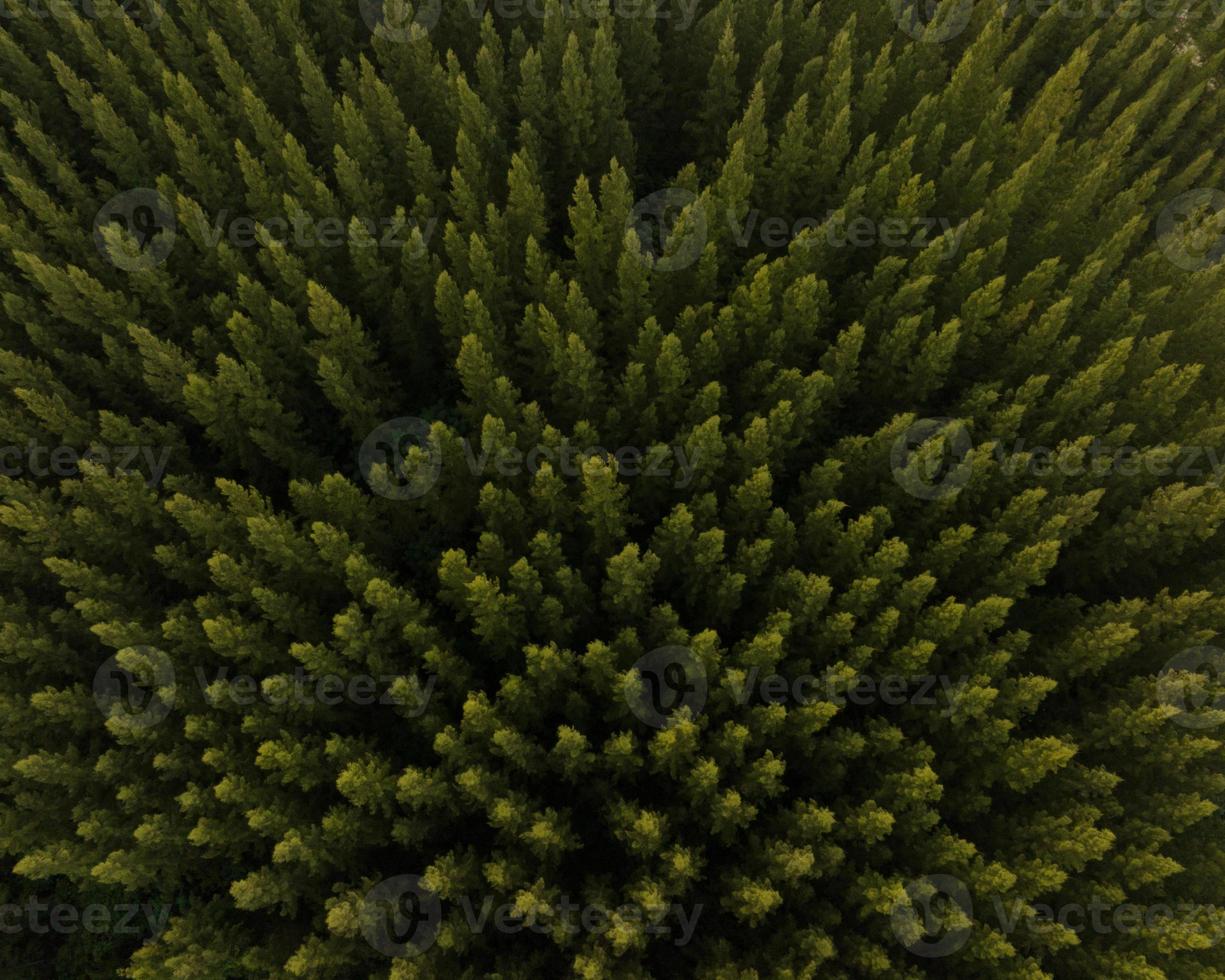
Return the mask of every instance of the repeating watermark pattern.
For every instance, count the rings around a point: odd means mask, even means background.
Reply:
[[[677,0],[676,5],[661,4],[656,0],[563,0],[551,9],[544,0],[464,0],[452,8],[479,22],[489,13],[497,20],[512,21],[527,19],[543,20],[552,15],[568,21],[599,22],[609,17],[663,22],[676,31],[687,31],[695,21],[699,0]],[[376,37],[399,43],[405,43],[433,30],[441,20],[442,0],[417,0],[416,4],[401,0],[359,0],[362,19]]]
[[[1039,476],[1055,473],[1070,477],[1088,474],[1100,478],[1115,475],[1125,477],[1143,475],[1195,479],[1210,475],[1218,477],[1225,473],[1225,450],[1207,446],[1178,446],[1170,453],[1147,452],[1139,447],[1127,445],[1116,447],[1107,447],[1095,436],[1082,457],[1067,453],[1060,453],[1049,447],[1039,445],[1028,448],[1024,439],[1015,440],[1010,447],[998,442],[994,445],[993,456],[1008,476],[1023,472]]]
[[[959,249],[967,226],[963,223],[956,226],[946,217],[887,218],[879,221],[863,215],[852,218],[833,210],[828,211],[824,219],[802,217],[794,221],[778,216],[764,217],[758,209],[751,209],[741,222],[732,214],[728,214],[728,224],[739,247],[748,247],[755,239],[768,249],[782,248],[797,240],[797,247],[807,249],[816,246],[821,237],[833,248],[866,248],[879,245],[895,249],[922,249],[936,237],[947,238],[946,257],[951,258]],[[804,231],[811,231],[817,234],[801,238]]]
[[[478,476],[491,471],[505,477],[536,473],[546,462],[556,473],[569,478],[581,477],[585,461],[593,458],[612,459],[619,475],[629,478],[671,479],[676,488],[683,489],[691,483],[701,454],[694,452],[692,457],[683,446],[672,446],[664,454],[626,445],[612,450],[601,446],[581,447],[566,444],[556,447],[538,445],[526,451],[511,447],[501,447],[495,452],[476,449],[469,439],[460,439],[465,464],[471,475]],[[418,417],[400,417],[380,424],[364,441],[358,452],[359,469],[372,491],[379,496],[395,500],[417,499],[429,493],[437,484],[442,472],[442,460],[438,449],[429,439],[430,423]]]
[[[162,4],[156,0],[115,0],[100,3],[95,0],[0,0],[0,19],[14,19],[20,17],[29,17],[40,19],[70,20],[76,17],[99,20],[113,17],[124,16],[136,23],[153,30],[160,24],[165,12]]]
[[[405,958],[417,955],[429,948],[435,942],[442,915],[441,901],[438,896],[424,886],[420,876],[407,874],[383,880],[365,895],[360,916],[362,935],[373,948],[391,958]]]
[[[635,902],[613,907],[598,903],[580,903],[563,894],[555,903],[523,911],[513,902],[499,902],[487,895],[478,902],[466,895],[457,900],[467,929],[474,935],[492,930],[508,936],[526,931],[544,935],[602,934],[620,925],[641,925],[645,935],[670,938],[677,947],[689,944],[704,907],[700,902],[688,907],[674,902],[662,909],[649,909]],[[383,880],[365,895],[360,916],[362,935],[371,946],[390,958],[410,958],[421,954],[436,942],[443,910],[441,898],[424,885],[422,876],[407,874]]]
[[[926,958],[936,958],[950,955],[963,948],[972,933],[973,911],[972,895],[963,882],[951,875],[935,874],[909,882],[905,887],[906,898],[897,902],[891,913],[891,924],[894,934],[910,953]]]
[[[99,445],[83,450],[70,446],[48,446],[31,439],[25,447],[14,445],[0,447],[0,474],[15,477],[27,474],[37,477],[53,476],[64,478],[79,476],[82,462],[91,462],[106,466],[113,466],[117,474],[146,473],[146,486],[153,487],[159,484],[165,472],[172,451],[170,447],[136,446],[111,447]],[[146,465],[133,467],[137,461]]]
[[[1156,223],[1156,232],[1159,246],[1167,259],[1181,269],[1194,272],[1205,268],[1225,258],[1225,192],[1213,189],[1201,188],[1180,194],[1163,209]]]
[[[359,0],[359,8],[361,17],[374,36],[387,41],[398,43],[406,43],[426,35],[439,23],[442,10],[442,0],[417,0],[416,4],[408,0]]]
[[[925,43],[943,43],[958,37],[969,24],[973,14],[973,0],[889,0],[899,29],[913,39]]]
[[[645,724],[658,729],[666,728],[683,712],[691,719],[703,711],[715,680],[725,686],[736,706],[786,704],[804,706],[824,702],[838,706],[901,705],[938,708],[944,717],[952,717],[969,688],[970,674],[955,678],[949,675],[925,674],[872,676],[862,672],[848,673],[831,669],[822,674],[806,673],[788,677],[778,673],[764,674],[759,667],[721,672],[718,678],[711,678],[693,649],[678,644],[654,649],[635,663],[624,684],[623,695],[632,713]]]
[[[625,683],[623,693],[627,704],[634,715],[645,724],[658,729],[666,728],[683,711],[691,718],[700,713],[705,705],[708,692],[706,670],[691,648],[680,645],[669,645],[652,650],[637,661]]]
[[[258,218],[222,210],[213,220],[197,217],[188,225],[196,241],[215,250],[223,240],[234,248],[266,247],[275,242],[302,249],[374,248],[425,253],[436,231],[437,219],[431,217],[422,222],[402,211],[385,217],[339,216],[316,217],[301,209],[291,215]],[[155,190],[142,188],[116,195],[99,210],[94,225],[95,240],[102,255],[124,271],[140,271],[156,267],[166,261],[176,245],[178,225],[169,203]]]
[[[1015,899],[1008,901],[993,895],[983,923],[1011,936],[1023,929],[1037,935],[1064,928],[1079,935],[1088,932],[1100,935],[1127,934],[1143,930],[1157,932],[1196,923],[1208,926],[1213,946],[1225,935],[1225,911],[1216,906],[1193,903],[1113,903],[1096,899],[1087,903],[1069,902],[1057,906]],[[954,875],[934,874],[910,881],[905,887],[906,897],[895,904],[890,917],[894,935],[910,953],[923,958],[938,958],[953,955],[965,946],[973,932],[975,906],[968,886]]]
[[[1115,18],[1132,21],[1147,17],[1156,20],[1172,18],[1179,9],[1178,0],[996,0],[1008,16],[1026,16],[1038,19],[1052,9],[1062,17],[1072,20],[1105,20]],[[1214,9],[1220,6],[1220,0],[1212,0]]]
[[[1037,19],[1051,12],[1070,20],[1093,20],[1102,21],[1115,18],[1131,21],[1147,18],[1158,20],[1173,18],[1180,10],[1179,0],[996,0],[997,5],[1006,17],[1024,16]],[[973,0],[889,0],[899,29],[915,40],[927,43],[944,43],[959,37],[971,23],[974,9]],[[1220,0],[1213,0],[1210,5],[1216,15],[1224,5]]]
[[[674,272],[690,267],[699,259],[708,240],[709,228],[706,210],[695,193],[684,188],[670,187],[656,192],[637,201],[626,221],[626,231],[634,233],[639,244],[637,259],[651,269],[658,272]]]
[[[1182,651],[1168,662],[1159,675],[1157,683],[1158,699],[1162,704],[1176,708],[1178,712],[1171,717],[1174,723],[1189,729],[1202,730],[1217,727],[1225,721],[1225,650],[1211,646],[1199,646]]]
[[[176,238],[176,220],[172,207],[157,190],[150,188],[137,188],[116,194],[99,209],[94,221],[94,239],[99,252],[115,266],[127,272],[147,271],[164,263],[172,252]]]
[[[137,903],[119,903],[112,905],[93,903],[82,905],[58,902],[53,904],[30,897],[24,904],[12,903],[0,903],[0,933],[11,935],[26,932],[41,935],[51,934],[64,935],[79,933],[142,936],[156,937],[163,932],[171,910],[169,904]]]
[[[223,210],[213,219],[195,218],[193,239],[212,249],[224,241],[236,248],[252,248],[277,242],[301,249],[353,247],[425,251],[436,232],[437,218],[420,221],[402,211],[390,216],[317,217],[299,209],[295,214],[262,218]],[[944,217],[895,217],[878,220],[863,215],[851,218],[832,209],[823,218],[804,216],[797,219],[767,215],[753,208],[741,217],[729,212],[725,218],[731,239],[744,249],[756,243],[768,249],[783,248],[794,242],[798,248],[814,248],[822,239],[832,247],[920,249],[937,239],[947,242],[948,258],[958,252],[966,226]],[[672,186],[639,200],[626,220],[626,231],[635,234],[637,259],[652,270],[667,273],[689,268],[699,260],[709,239],[710,219],[701,199],[691,191]],[[94,233],[100,252],[118,267],[130,272],[151,269],[167,260],[176,242],[177,222],[169,203],[154,189],[140,188],[114,196],[97,214]]]
[[[992,442],[991,456],[1006,476],[1025,474],[1040,477],[1057,474],[1067,477],[1091,476],[1097,479],[1143,475],[1184,480],[1225,477],[1225,450],[1210,446],[1138,447],[1129,445],[1110,447],[1095,436],[1083,451],[1072,452],[1041,445],[1030,445],[1021,437],[1008,444],[998,439]],[[934,500],[955,496],[970,481],[974,463],[969,457],[974,445],[965,423],[951,418],[924,418],[916,421],[894,441],[889,462],[895,480],[910,494],[921,499]]]
[[[441,477],[442,457],[429,441],[430,423],[418,417],[400,417],[383,423],[368,435],[359,450],[359,470],[375,495],[394,500],[408,500],[420,498],[431,491]]]
[[[768,214],[754,207],[740,216],[730,211],[724,216],[731,239],[742,249],[757,244],[767,249],[781,249],[793,244],[800,249],[814,248],[823,240],[832,248],[868,248],[878,246],[895,249],[922,249],[935,239],[947,240],[947,258],[958,252],[967,225],[955,224],[947,217],[894,217],[877,220],[865,215],[851,217],[831,209],[823,217],[811,216],[791,217]],[[657,272],[675,272],[689,267],[699,260],[709,238],[711,222],[706,208],[696,193],[673,186],[639,199],[626,221],[626,230],[634,233],[638,243],[637,259]]]
[[[968,429],[960,420],[948,418],[928,418],[918,420],[896,439],[891,452],[891,467],[895,480],[911,495],[929,501],[945,499],[957,495],[972,477],[972,465],[968,457],[973,445]]]
[[[318,218],[300,210],[293,215],[258,219],[248,215],[232,216],[228,210],[223,210],[211,224],[200,220],[196,225],[199,239],[213,249],[224,239],[235,248],[249,248],[269,244],[274,241],[293,245],[298,248],[335,248],[343,246],[392,249],[401,251],[412,246],[419,254],[424,252],[435,231],[437,218],[429,218],[424,224],[403,213],[381,218],[355,216],[347,220],[337,216]],[[361,229],[361,235],[355,232],[356,227]]]
[[[239,674],[231,676],[228,668],[220,668],[211,678],[198,666],[193,673],[209,704],[220,705],[227,702],[237,706],[249,706],[256,703],[278,706],[291,704],[301,706],[313,704],[336,706],[341,704],[366,705],[393,705],[410,709],[405,714],[409,717],[419,717],[427,707],[437,681],[437,675],[426,675],[424,681],[414,675],[378,675],[357,674],[345,677],[332,673],[312,675],[299,666],[289,675],[280,675],[261,681],[251,675]]]
[[[658,0],[561,0],[554,15],[566,20],[584,20],[598,22],[608,17],[666,22],[677,31],[687,31],[694,23],[699,0],[677,0],[674,10]],[[491,12],[496,19],[513,20],[528,18],[542,20],[551,14],[544,0],[464,0],[464,4],[473,18],[482,19],[486,12]]]
[[[438,677],[427,674],[424,679],[411,674],[379,675],[358,674],[345,677],[335,674],[311,675],[299,666],[290,674],[275,675],[261,680],[246,674],[233,674],[224,666],[210,675],[200,667],[193,669],[196,682],[206,701],[214,707],[230,704],[241,708],[258,703],[274,706],[392,705],[406,709],[407,717],[418,717],[427,709]],[[93,684],[94,699],[105,718],[119,717],[125,727],[141,729],[157,725],[172,712],[178,696],[178,676],[168,654],[152,646],[130,647],[107,659],[97,670]]]
[[[969,687],[970,674],[955,678],[948,675],[925,674],[872,676],[861,672],[848,680],[835,671],[829,671],[820,676],[810,673],[789,677],[774,673],[763,677],[759,668],[753,667],[743,674],[728,678],[734,701],[741,706],[751,703],[808,705],[823,702],[843,706],[850,704],[861,706],[880,704],[896,707],[906,705],[941,708],[941,714],[946,717],[953,715]]]

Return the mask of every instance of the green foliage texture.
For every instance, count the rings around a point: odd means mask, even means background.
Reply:
[[[1162,666],[1225,632],[1225,500],[1218,467],[1177,465],[1194,451],[1225,446],[1225,263],[1172,261],[1158,218],[1181,195],[1225,186],[1225,38],[1212,5],[1172,1],[1161,14],[1089,16],[949,0],[926,29],[888,0],[445,4],[394,30],[358,0],[179,0],[162,8],[95,0],[85,8],[9,4],[0,27],[0,411],[6,447],[156,447],[169,453],[160,480],[99,456],[60,476],[9,466],[0,478],[0,901],[166,905],[166,928],[148,936],[0,935],[5,975],[176,978],[888,977],[1225,978],[1223,726],[1211,702],[1189,720],[1160,695]],[[748,677],[946,675],[961,685],[934,706],[736,697]],[[415,873],[443,907],[430,948],[392,959],[363,936],[364,897],[379,881]],[[962,948],[940,959],[917,955],[897,927],[908,886],[940,873],[964,882],[976,905]],[[642,656],[667,645],[687,648],[708,685],[704,705],[645,725],[628,700]],[[972,442],[956,493],[916,496],[894,448],[917,421],[952,418]],[[171,711],[153,726],[98,708],[94,675],[109,658],[149,685],[149,649],[174,667]],[[468,928],[463,897],[533,913],[559,901],[640,910],[598,930]],[[374,430],[392,418],[423,418],[429,433],[395,467],[438,479],[411,500],[386,495],[359,450]],[[175,218],[165,260],[126,269],[113,257],[141,243],[98,211],[136,187],[158,195]],[[380,688],[430,694],[369,704],[230,697],[227,677],[282,691],[296,673],[379,678]],[[1097,901],[1195,908],[1172,922],[1102,933],[1034,922],[1032,907]],[[667,475],[631,477],[599,451],[576,466],[474,466],[473,459],[567,447],[637,447]],[[828,227],[947,218],[919,242],[836,244]],[[635,204],[663,190],[684,203],[658,255],[637,234]],[[329,247],[272,233],[274,219],[301,214],[339,219],[342,241]],[[648,928],[673,905],[702,911],[687,944]],[[779,245],[740,231],[777,216],[798,233]],[[1085,462],[1096,445],[1145,464],[1101,470]],[[256,224],[249,242],[211,230],[241,215]],[[1010,929],[989,913],[994,904],[1028,909]]]

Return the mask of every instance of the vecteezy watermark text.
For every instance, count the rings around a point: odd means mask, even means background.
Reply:
[[[687,31],[694,22],[698,0],[675,0],[674,4],[659,0],[563,0],[551,7],[542,0],[465,0],[451,7],[452,12],[480,21],[489,13],[497,20],[512,21],[527,18],[542,20],[550,16],[572,21],[581,19],[597,23],[608,17],[665,22],[674,31]],[[397,43],[409,43],[435,29],[442,17],[442,0],[358,0],[361,16],[374,37]]]
[[[413,674],[380,675],[356,674],[343,677],[333,673],[314,675],[297,666],[292,673],[272,675],[261,680],[247,674],[232,674],[227,666],[215,670],[212,674],[200,667],[194,668],[195,678],[204,699],[214,707],[230,704],[241,708],[258,703],[275,706],[395,705],[405,716],[418,718],[427,708],[438,678],[430,673],[423,679]],[[147,729],[165,719],[181,699],[178,674],[168,654],[154,646],[128,647],[104,661],[94,675],[93,690],[95,701],[105,719],[115,719],[126,729]]]
[[[132,902],[112,905],[93,903],[82,905],[61,902],[51,903],[31,897],[23,903],[0,903],[0,933],[11,935],[26,932],[38,935],[53,934],[70,934],[81,932],[96,934],[157,936],[164,930],[170,911],[170,905]]]
[[[924,674],[872,676],[863,672],[830,668],[820,674],[808,672],[788,676],[778,673],[763,674],[760,668],[726,669],[716,678],[711,677],[698,655],[688,646],[670,645],[654,649],[639,659],[626,675],[622,692],[628,707],[641,722],[655,728],[666,728],[682,716],[693,718],[703,712],[716,682],[727,690],[736,706],[783,704],[809,705],[824,702],[840,707],[873,705],[930,707],[939,709],[944,717],[952,717],[969,688],[970,675],[955,678],[946,675]]]
[[[1114,20],[1132,21],[1147,18],[1156,20],[1173,18],[1182,8],[1177,0],[996,0],[996,5],[1005,18],[1024,16],[1037,19],[1053,9],[1057,15],[1070,20]],[[898,28],[915,40],[927,43],[944,43],[959,37],[972,22],[975,8],[974,0],[886,0],[891,7]],[[1221,0],[1210,0],[1214,15],[1220,14]]]
[[[822,236],[832,248],[868,248],[878,245],[895,249],[921,249],[937,238],[947,238],[946,256],[951,257],[958,251],[965,230],[965,225],[955,225],[946,217],[885,218],[878,221],[865,215],[849,218],[844,214],[830,209],[824,219],[802,217],[794,221],[778,216],[764,216],[758,209],[751,209],[741,222],[734,214],[728,214],[728,224],[737,245],[746,249],[755,238],[768,249],[781,248],[796,240],[799,248],[814,248]],[[811,236],[801,237],[805,231],[815,232]]]
[[[948,258],[957,253],[967,226],[963,223],[955,225],[949,218],[926,216],[873,218],[866,215],[850,216],[832,209],[823,217],[769,215],[754,207],[741,214],[729,211],[723,216],[731,239],[741,248],[751,248],[755,243],[767,249],[779,249],[793,244],[796,249],[816,248],[822,240],[831,247],[920,249],[937,240],[945,242]],[[636,243],[636,256],[641,263],[656,272],[677,272],[698,263],[710,238],[712,219],[702,197],[685,188],[671,187],[653,193],[637,201],[624,225]]]
[[[11,477],[27,474],[38,477],[53,476],[67,478],[79,475],[82,461],[106,466],[113,465],[117,473],[146,472],[146,484],[152,488],[161,482],[172,451],[170,447],[132,446],[111,447],[99,445],[83,450],[70,446],[49,446],[31,439],[25,447],[14,445],[0,447],[0,474]],[[143,468],[132,467],[138,461],[146,464]]]
[[[525,931],[545,935],[588,933],[598,935],[620,926],[639,926],[648,937],[668,937],[675,946],[685,946],[690,942],[704,906],[698,903],[688,907],[676,902],[660,908],[649,908],[633,902],[616,905],[576,902],[564,893],[555,901],[524,908],[513,902],[500,902],[487,895],[478,902],[468,895],[457,900],[467,929],[474,935],[492,930],[505,935],[514,935]],[[362,935],[372,947],[390,957],[403,958],[421,954],[436,942],[443,911],[441,900],[418,875],[401,875],[381,881],[364,895],[360,916]]]
[[[1087,903],[1073,902],[1054,905],[992,895],[989,903],[993,922],[983,922],[1009,936],[1024,930],[1038,935],[1062,928],[1079,935],[1090,931],[1100,935],[1133,933],[1142,930],[1158,932],[1194,924],[1204,930],[1213,946],[1225,935],[1225,911],[1213,905],[1186,902],[1145,904],[1110,902],[1096,898]],[[932,874],[908,882],[904,887],[905,896],[896,901],[890,916],[893,933],[911,954],[928,959],[954,955],[966,945],[974,929],[976,906],[967,883],[950,874]]]
[[[344,677],[334,673],[311,675],[298,666],[291,675],[282,675],[261,681],[250,675],[239,674],[231,676],[228,668],[222,667],[215,672],[211,680],[203,669],[196,667],[194,675],[207,700],[214,705],[228,702],[238,706],[247,706],[260,702],[272,705],[294,704],[299,705],[318,704],[334,706],[346,703],[357,705],[396,705],[410,708],[407,716],[416,717],[425,710],[437,680],[435,675],[427,675],[424,681],[413,675],[371,675],[361,674]]]
[[[199,239],[214,249],[223,238],[231,245],[238,248],[249,248],[275,241],[294,245],[299,248],[336,248],[348,244],[353,247],[368,248],[373,247],[401,250],[411,246],[423,253],[437,226],[437,218],[429,218],[423,224],[405,213],[379,218],[355,216],[346,220],[336,216],[318,218],[302,211],[290,216],[281,216],[259,219],[249,215],[232,216],[228,210],[222,210],[210,225],[200,221],[195,224]]]
[[[547,463],[556,473],[569,478],[580,478],[585,463],[592,458],[611,459],[620,476],[671,480],[676,488],[683,489],[691,484],[700,456],[696,450],[691,454],[681,445],[648,449],[625,446],[612,450],[599,446],[581,447],[566,443],[555,446],[538,445],[526,450],[510,447],[478,451],[468,439],[460,439],[467,471],[476,477],[490,471],[506,477],[524,474],[534,475]],[[422,497],[434,488],[443,472],[441,454],[430,439],[430,422],[417,417],[402,417],[380,424],[364,441],[357,454],[360,472],[375,493],[388,499],[405,500]]]
[[[1225,476],[1225,449],[1219,447],[1170,445],[1145,447],[1108,445],[1095,436],[1084,446],[1053,447],[1029,444],[1022,437],[1008,442],[993,440],[990,454],[1006,476],[1028,475],[1038,477],[1057,475],[1072,478],[1086,475],[1097,479],[1124,478],[1144,475],[1190,481],[1208,476],[1218,481]],[[913,496],[929,501],[956,496],[969,482],[975,469],[974,444],[966,424],[956,418],[922,418],[911,424],[893,443],[889,461],[895,481]]]
[[[291,214],[260,217],[232,213],[224,208],[212,220],[199,213],[186,223],[190,237],[202,248],[216,249],[223,241],[235,248],[252,248],[277,243],[298,249],[373,248],[425,253],[437,227],[437,218],[430,217],[420,222],[401,207],[392,215],[377,217],[354,215],[346,218],[334,215],[319,217],[300,209]],[[129,272],[150,271],[168,260],[177,242],[179,227],[173,208],[163,195],[153,188],[137,188],[114,195],[95,215],[94,234],[97,250],[115,266]]]
[[[822,675],[802,674],[792,678],[775,673],[763,677],[759,668],[753,667],[746,672],[729,677],[727,681],[737,704],[745,705],[754,700],[762,704],[779,704],[792,703],[803,706],[823,701],[842,706],[848,703],[861,706],[880,704],[892,706],[911,705],[929,707],[945,706],[941,712],[947,717],[954,713],[970,679],[970,675],[963,675],[959,678],[935,674],[888,675],[876,678],[864,673],[857,673],[849,679],[834,671],[828,671]],[[944,694],[944,702],[938,696],[938,691]]]
[[[492,12],[496,19],[509,20],[528,18],[542,20],[551,14],[570,20],[582,19],[597,22],[607,17],[654,20],[669,23],[676,31],[685,31],[693,24],[699,0],[675,0],[675,11],[666,0],[561,0],[552,11],[544,0],[464,0],[464,5],[475,19],[482,19],[486,11]]]

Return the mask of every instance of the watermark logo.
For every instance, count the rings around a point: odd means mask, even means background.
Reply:
[[[890,459],[894,480],[913,496],[930,501],[948,498],[956,495],[969,481],[972,474],[972,464],[968,458],[973,443],[966,426],[958,420],[947,418],[925,418],[915,422],[895,440]]]
[[[637,259],[649,268],[659,272],[674,272],[690,267],[699,259],[706,244],[709,232],[708,218],[704,207],[693,192],[676,186],[656,192],[638,201],[626,220],[626,231],[633,231],[639,244]]]
[[[1167,259],[1180,268],[1192,272],[1201,270],[1219,261],[1225,254],[1225,192],[1214,189],[1200,188],[1182,194],[1172,200],[1162,211],[1157,221],[1156,230],[1159,246]]]
[[[360,15],[375,37],[397,43],[406,43],[427,34],[439,23],[442,7],[441,0],[419,0],[415,3],[405,0],[359,0]]]
[[[925,958],[937,958],[953,954],[965,946],[972,932],[973,904],[969,890],[963,882],[951,875],[935,874],[912,881],[905,886],[906,898],[899,900],[892,910],[891,923],[894,934],[910,953]]]
[[[109,658],[98,669],[93,680],[93,694],[100,711],[107,720],[119,718],[125,728],[143,729],[151,727],[164,719],[173,708],[175,697],[175,671],[169,656],[164,652],[148,645],[126,648]]]
[[[410,500],[425,496],[437,483],[441,473],[441,459],[438,452],[429,444],[430,423],[420,418],[414,417],[400,417],[384,423],[371,432],[359,450],[359,469],[374,493],[382,497],[395,500]]]
[[[436,940],[442,912],[440,898],[423,885],[419,875],[400,875],[381,882],[366,894],[361,912],[361,927],[364,938],[375,949],[391,958],[405,958],[418,955],[430,947]]]
[[[898,28],[913,39],[926,43],[943,43],[955,38],[963,32],[970,22],[973,12],[973,0],[890,0]]]
[[[176,221],[172,207],[159,192],[151,188],[137,188],[116,194],[99,209],[94,222],[94,239],[99,252],[116,267],[128,272],[145,271],[164,263],[173,249],[176,237]]]
[[[1159,674],[1157,685],[1159,702],[1179,710],[1171,719],[1177,724],[1188,729],[1203,730],[1219,726],[1225,719],[1225,650],[1211,646],[1201,646],[1185,650],[1170,660]]]
[[[638,719],[651,727],[661,729],[667,727],[673,718],[685,710],[691,718],[701,712],[706,702],[708,687],[706,672],[701,662],[689,647],[673,645],[658,648],[641,657],[634,665],[631,677],[626,681],[623,692],[629,708]]]

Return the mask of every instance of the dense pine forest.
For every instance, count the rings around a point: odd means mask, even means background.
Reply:
[[[16,978],[705,978],[1225,979],[1225,3],[1215,0],[332,0],[4,0],[0,39],[0,974]]]

